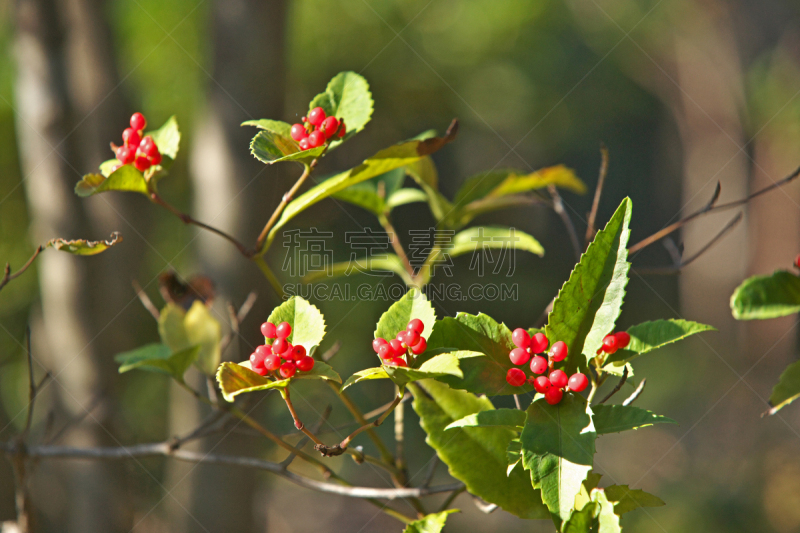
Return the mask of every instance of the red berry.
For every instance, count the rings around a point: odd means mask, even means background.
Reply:
[[[139,150],[143,152],[148,158],[152,158],[160,154],[158,148],[151,137],[147,135],[141,142],[139,146]]]
[[[631,337],[627,332],[622,331],[615,333],[617,344],[617,349],[624,349],[629,345]]]
[[[269,371],[273,371],[278,370],[282,363],[279,356],[275,354],[268,354],[264,359],[264,367]]]
[[[141,155],[136,157],[134,164],[135,168],[141,172],[145,171],[152,166],[150,162],[145,156]]]
[[[527,379],[525,373],[521,369],[517,368],[510,368],[507,373],[506,379],[509,384],[515,387],[521,386],[525,383]]]
[[[309,112],[308,117],[308,122],[315,126],[320,126],[326,118],[326,114],[322,107],[316,107]]]
[[[409,367],[408,366],[405,360],[401,357],[396,357],[387,362],[390,366],[407,367]]]
[[[292,377],[296,373],[297,367],[295,363],[287,361],[280,366],[280,373],[282,377],[287,379]]]
[[[406,348],[404,348],[401,342],[396,339],[392,339],[389,343],[392,349],[394,356],[398,357],[402,356],[406,354]]]
[[[265,370],[264,359],[265,354],[256,352],[255,352],[250,355],[249,359],[251,368],[251,369],[257,372],[260,370]],[[264,375],[266,372],[265,373],[260,375]]]
[[[607,335],[603,340],[603,350],[608,353],[611,354],[615,353],[618,347],[617,340],[616,336],[612,334],[613,335]]]
[[[339,127],[339,123],[338,119],[332,116],[328,116],[321,124],[320,128],[326,138],[329,138],[336,134]]]
[[[419,341],[410,349],[414,355],[419,355],[423,353],[427,347],[427,343],[425,338],[420,337]]]
[[[276,328],[274,324],[270,322],[266,322],[261,325],[260,329],[262,334],[265,338],[272,339],[277,338]]]
[[[116,158],[123,164],[128,164],[134,161],[134,155],[127,146],[122,146],[116,149]]]
[[[800,268],[800,254],[798,254],[795,260],[794,265],[795,267]]]
[[[406,330],[405,333],[403,342],[409,347],[413,347],[419,342],[420,338],[420,334],[413,330]]]
[[[287,322],[283,321],[276,328],[277,339],[286,339],[291,335],[292,329],[291,325]]]
[[[549,341],[544,333],[539,332],[534,334],[531,340],[530,348],[532,353],[543,353],[548,349]]]
[[[141,137],[138,131],[132,128],[126,128],[122,134],[122,138],[125,144],[131,147],[135,150],[139,146],[141,142]]]
[[[301,117],[301,122],[305,124],[306,122],[307,124],[308,120],[306,116],[302,116],[304,117]]]
[[[308,143],[311,148],[315,148],[321,146],[325,143],[325,138],[323,134],[319,131],[315,131],[310,133],[308,139]]]
[[[534,387],[537,392],[541,393],[545,393],[552,388],[552,384],[551,384],[549,379],[545,376],[540,376],[534,379]]]
[[[588,378],[584,374],[580,373],[576,373],[569,378],[568,385],[570,390],[576,392],[580,392],[586,389],[588,385]]]
[[[299,141],[307,137],[308,134],[305,128],[302,124],[293,124],[291,128],[291,136],[295,141]]]
[[[544,357],[540,356],[534,356],[531,361],[530,366],[531,371],[535,374],[543,374],[547,370],[548,366],[548,362]]]
[[[267,356],[268,355],[273,353],[272,351],[272,347],[268,345],[260,345],[255,349],[255,353],[259,354],[263,357],[262,358]]]
[[[568,383],[568,378],[565,372],[561,370],[553,370],[549,375],[549,379],[551,383],[554,387],[561,388],[566,387]]]
[[[131,116],[130,120],[130,124],[131,128],[137,131],[143,130],[146,126],[146,119],[141,113],[137,112]]]
[[[289,342],[284,338],[277,338],[272,345],[273,353],[283,356],[283,355],[289,348]]]
[[[555,362],[558,362],[563,360],[567,357],[568,353],[568,349],[566,344],[562,341],[556,341],[552,346],[550,350],[550,359]]]
[[[530,354],[524,349],[519,347],[514,349],[510,352],[509,357],[513,365],[523,365],[527,363],[530,358]]]
[[[162,156],[160,153],[156,152],[157,153],[153,156],[149,158],[152,165],[158,165],[160,164],[162,160]]]
[[[388,360],[394,358],[394,352],[390,344],[388,343],[381,346],[378,351],[378,354],[381,359]]]
[[[558,404],[561,400],[563,396],[563,391],[558,388],[553,387],[548,389],[544,394],[546,400],[548,404],[553,405]]]
[[[297,367],[299,371],[307,372],[313,369],[315,361],[312,357],[308,356],[304,356],[297,361]]]
[[[397,333],[395,339],[402,343],[406,342],[405,341],[406,335],[406,330],[402,330]]]
[[[308,138],[304,138],[299,141],[299,146],[302,151],[303,151],[307,150],[311,148],[311,146],[308,140]]]
[[[346,132],[346,127],[343,119],[341,122],[341,124],[338,133],[338,137],[341,138],[345,136]]]
[[[406,329],[410,331],[412,330],[421,335],[424,330],[424,323],[420,319],[416,318],[411,320],[408,324]]]
[[[292,349],[292,357],[295,361],[299,361],[306,356],[306,349],[301,345],[295,345]]]
[[[521,349],[525,349],[530,346],[531,340],[529,333],[525,329],[521,328],[518,328],[513,331],[512,336],[512,341],[517,347]]]
[[[373,349],[378,354],[381,347],[381,346],[388,345],[388,343],[385,339],[381,338],[377,338],[373,341],[372,345]]]

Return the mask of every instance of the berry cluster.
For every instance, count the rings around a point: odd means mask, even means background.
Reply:
[[[316,107],[309,112],[308,116],[301,119],[302,123],[293,124],[291,128],[291,137],[298,142],[301,150],[303,151],[322,146],[332,138],[336,136],[340,138],[344,136],[346,132],[346,128],[344,120],[340,121],[335,116],[327,116],[322,107]]]
[[[122,134],[124,144],[121,146],[111,145],[116,157],[122,163],[113,170],[127,164],[133,164],[137,170],[144,172],[152,166],[159,165],[162,160],[162,156],[151,136],[142,137],[143,130],[146,125],[146,119],[142,114],[137,112],[132,115],[130,121],[130,127],[125,129]]]
[[[424,323],[419,319],[412,319],[408,324],[406,329],[397,333],[396,338],[389,341],[383,338],[376,338],[372,344],[374,350],[387,365],[403,367],[409,367],[408,351],[410,350],[413,355],[417,356],[423,353],[427,347],[427,342],[425,338],[421,336],[424,329]]]
[[[268,322],[261,324],[261,332],[268,341],[273,340],[272,344],[259,345],[249,359],[252,370],[262,376],[277,371],[283,379],[287,379],[293,377],[297,371],[308,372],[314,367],[315,360],[306,354],[306,349],[301,345],[293,345],[286,340],[293,330],[288,322],[283,322],[278,325]]]
[[[553,406],[561,401],[564,392],[567,388],[571,391],[578,392],[585,390],[588,384],[588,379],[583,373],[577,373],[568,378],[564,371],[553,368],[554,363],[566,360],[568,353],[568,346],[562,341],[557,341],[550,348],[547,359],[539,354],[543,354],[549,346],[549,339],[541,332],[534,334],[532,338],[527,331],[521,328],[516,328],[512,334],[512,340],[516,347],[509,354],[509,358],[514,365],[521,366],[527,364],[530,360],[530,370],[535,375],[528,377],[521,368],[510,368],[505,379],[509,384],[516,387],[521,386],[527,383],[532,384],[537,392],[544,394],[546,401]]]
[[[630,342],[630,335],[626,332],[623,331],[610,334],[604,337],[603,343],[596,353],[599,355],[604,352],[608,354],[613,354],[619,349],[624,349]]]

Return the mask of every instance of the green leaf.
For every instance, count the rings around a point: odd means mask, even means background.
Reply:
[[[445,251],[452,257],[454,257],[468,253],[475,253],[480,250],[489,249],[507,250],[512,253],[516,250],[526,251],[540,256],[544,256],[544,249],[538,241],[528,234],[514,228],[478,226],[457,233],[452,240],[452,247]]]
[[[238,364],[230,362],[223,362],[217,371],[216,378],[225,399],[229,402],[233,402],[234,398],[239,394],[265,390],[286,388],[293,380],[302,379],[320,379],[341,383],[341,378],[328,364],[316,360],[314,367],[308,372],[297,372],[292,378],[276,380],[257,374],[250,369],[249,361]]]
[[[424,379],[439,378],[447,376],[451,376],[455,378],[462,378],[463,374],[459,367],[459,359],[456,354],[447,353],[438,355],[426,361],[418,368],[399,367],[388,365],[384,365],[385,372],[393,382],[400,387],[412,382]]]
[[[716,331],[715,327],[682,319],[669,319],[645,322],[629,328],[627,332],[631,337],[630,344],[625,348],[607,356],[604,363],[618,363],[629,361],[641,355],[657,349],[671,343],[676,342],[692,335],[706,331]]]
[[[258,119],[254,120],[249,120],[242,123],[241,126],[254,126],[258,128],[286,138],[291,138],[291,125],[285,122],[281,121],[266,119]]]
[[[143,346],[134,350],[115,355],[115,361],[120,363],[119,373],[124,373],[136,369],[167,374],[179,381],[183,381],[183,376],[186,371],[197,358],[200,348],[196,346],[174,353],[165,344],[156,343]]]
[[[403,533],[440,533],[442,530],[445,524],[449,514],[459,512],[459,510],[453,509],[426,515],[424,518],[417,520],[411,523],[405,528]]]
[[[610,333],[620,312],[628,279],[627,244],[629,236],[628,227],[631,215],[631,200],[625,198],[604,229],[598,232],[588,249],[572,272],[569,279],[562,287],[553,305],[545,330],[551,345],[557,341],[564,341],[568,347],[565,372],[571,374],[578,370],[586,371],[588,361],[595,357],[597,349],[601,346],[603,337]]]
[[[402,184],[405,176],[403,168],[398,168],[376,177],[351,186],[332,195],[336,199],[343,200],[363,208],[378,216],[382,216],[387,210],[387,199],[390,199]]]
[[[87,174],[75,185],[75,192],[78,196],[87,197],[99,193],[112,190],[134,192],[149,195],[147,183],[142,173],[137,170],[131,165],[123,165],[113,172],[107,177],[101,174]]]
[[[251,141],[250,146],[251,154],[265,164],[272,164],[285,161],[295,161],[308,162],[322,155],[325,150],[324,146],[317,147],[304,151],[300,149],[299,144],[289,136],[284,136],[268,130],[264,130],[256,134]]]
[[[388,341],[394,339],[398,332],[405,330],[409,322],[413,319],[420,319],[424,325],[423,336],[427,336],[434,327],[436,320],[436,314],[434,308],[427,299],[424,293],[417,289],[411,289],[380,316],[374,335],[375,338],[383,338]]]
[[[293,296],[272,311],[267,321],[279,326],[281,322],[288,322],[293,330],[287,340],[294,345],[301,345],[310,353],[313,348],[319,345],[324,337],[326,327],[324,318],[319,309],[301,297]]]
[[[363,273],[374,275],[380,275],[381,271],[387,271],[396,274],[409,286],[414,285],[414,281],[408,273],[399,257],[394,254],[387,254],[383,256],[369,257],[357,260],[337,263],[330,265],[330,273],[323,270],[310,272],[302,278],[303,283],[311,283],[324,282],[340,276],[348,276]]]
[[[445,428],[445,430],[462,427],[502,427],[517,431],[521,429],[525,422],[526,416],[526,412],[518,409],[495,409],[471,414],[452,423]]]
[[[282,227],[301,212],[322,200],[346,188],[397,168],[403,167],[417,161],[423,157],[437,151],[455,138],[458,124],[454,122],[448,130],[444,137],[438,137],[422,140],[412,140],[401,143],[380,151],[357,167],[337,175],[319,184],[289,203],[283,212],[281,217],[269,234],[267,244],[271,243]]]
[[[585,504],[580,510],[576,510],[572,513],[567,521],[563,525],[560,531],[563,533],[597,533],[595,515],[597,511],[598,503],[592,501]]]
[[[448,467],[450,475],[465,483],[469,492],[521,518],[528,519],[548,518],[549,514],[541,501],[538,491],[534,491],[529,478],[519,468],[507,476],[507,449],[516,432],[500,428],[491,429],[463,428],[445,432],[445,427],[467,415],[493,409],[491,402],[486,398],[480,398],[466,392],[452,389],[435,381],[426,381],[422,390],[419,383],[408,385],[414,396],[413,408],[420,417],[420,424],[427,434],[426,442],[436,451],[439,457]]]
[[[89,241],[84,239],[72,240],[68,240],[61,238],[52,239],[45,244],[45,247],[51,247],[57,250],[62,251],[76,255],[89,256],[98,254],[123,241],[122,235],[117,232],[113,232],[109,240],[103,241]]]
[[[523,465],[530,473],[533,486],[541,490],[542,498],[557,522],[568,519],[573,509],[575,499],[592,467],[596,436],[590,409],[583,398],[572,394],[566,394],[558,405],[549,405],[543,397],[531,403],[527,411],[527,420],[520,436],[522,447]]]
[[[468,179],[456,194],[455,203],[459,208],[466,206],[468,203],[488,197],[496,197],[521,193],[543,188],[552,185],[570,190],[579,194],[585,193],[586,187],[572,170],[562,165],[551,166],[529,174],[521,174],[517,171],[508,169],[482,173]]]
[[[161,154],[173,161],[177,158],[181,136],[176,117],[172,116],[157,130],[145,133],[144,135],[152,137]]]
[[[460,352],[460,368],[464,375],[463,379],[443,377],[438,379],[454,388],[467,390],[479,394],[498,395],[521,394],[533,390],[532,386],[513,387],[506,382],[506,374],[513,366],[507,354],[515,347],[511,339],[511,332],[503,323],[499,324],[487,315],[481,314],[477,316],[459,312],[455,318],[447,317],[437,322],[428,341],[428,350],[422,355],[429,357],[436,353]],[[478,357],[480,353],[487,357]]]
[[[159,319],[159,332],[162,342],[168,346],[174,353],[195,346],[200,346],[196,364],[201,371],[208,375],[214,375],[221,357],[220,347],[221,333],[221,325],[200,300],[194,302],[187,313],[180,306],[170,303],[161,311]]]
[[[324,108],[327,115],[333,115],[345,121],[347,132],[346,139],[362,130],[370,120],[373,110],[373,100],[369,89],[369,85],[365,78],[354,72],[341,72],[331,79],[324,93],[314,98],[310,104],[309,111],[318,105]]]
[[[407,204],[427,201],[428,198],[424,191],[412,188],[402,188],[387,198],[386,205],[389,211],[396,207]]]
[[[390,379],[384,367],[374,367],[363,370],[357,372],[352,375],[346,380],[341,389],[342,391],[354,384],[364,380],[385,379]]]
[[[788,366],[781,375],[778,382],[773,389],[769,402],[772,407],[766,413],[771,415],[775,413],[785,406],[791,403],[800,396],[800,361],[796,361]]]
[[[433,216],[439,223],[453,212],[454,206],[438,191],[438,173],[431,157],[426,157],[406,166],[407,173],[419,184],[426,196]]]
[[[800,277],[787,271],[779,270],[767,276],[755,276],[747,279],[734,291],[730,303],[734,318],[741,320],[766,319],[780,317],[800,312]]]
[[[650,507],[657,507],[667,505],[660,498],[639,489],[631,489],[626,485],[613,485],[602,489],[608,501],[612,503],[614,507],[614,513],[620,516],[637,508]]]
[[[507,460],[508,464],[507,469],[507,476],[510,476],[513,471],[520,465],[522,445],[519,438],[515,438],[511,440],[507,449]]]
[[[598,512],[598,526],[597,533],[621,533],[622,530],[620,522],[620,516],[615,511],[615,507],[607,498],[607,494],[604,489],[599,489],[592,492],[594,502],[596,503]]]
[[[674,420],[634,406],[612,405],[594,405],[592,407],[594,424],[597,435],[606,434],[638,429],[660,423],[665,423],[678,424]]]

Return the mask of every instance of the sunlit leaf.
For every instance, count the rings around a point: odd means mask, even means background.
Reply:
[[[446,430],[461,427],[502,427],[513,430],[521,430],[526,418],[526,412],[518,409],[496,409],[471,414],[450,424],[445,428]]]
[[[592,405],[593,416],[592,417],[597,435],[633,430],[653,425],[659,423],[665,423],[678,424],[674,420],[634,406],[612,405]]]
[[[682,319],[669,319],[645,322],[629,328],[627,332],[631,337],[630,344],[624,349],[618,350],[613,354],[608,355],[605,360],[605,364],[614,363],[619,366],[621,362],[632,360],[639,356],[695,334],[707,331],[716,331],[715,327]]]
[[[159,318],[159,332],[162,342],[168,346],[174,353],[195,346],[199,346],[197,365],[202,372],[208,375],[213,375],[219,363],[220,357],[221,326],[218,320],[212,316],[210,312],[202,302],[198,300],[193,303],[187,313],[180,306],[173,304],[168,304],[161,310]]]
[[[390,272],[396,274],[409,286],[414,285],[414,281],[406,269],[401,259],[396,254],[387,254],[350,261],[337,263],[330,265],[329,271],[322,270],[310,272],[302,278],[303,283],[313,283],[324,282],[337,277],[364,274],[375,276],[380,276]]]
[[[341,390],[343,390],[361,381],[379,379],[390,379],[384,367],[374,367],[359,371],[350,376],[344,383]]]
[[[626,485],[613,485],[602,489],[608,501],[613,504],[615,513],[619,516],[638,508],[649,507],[657,507],[667,505],[660,498],[639,489],[631,489]]]
[[[103,241],[89,241],[84,239],[72,240],[68,240],[60,238],[50,240],[45,246],[76,255],[90,256],[98,254],[119,243],[123,240],[121,235],[117,232],[113,232],[109,240]]]
[[[459,367],[459,359],[456,354],[440,354],[426,361],[418,368],[401,367],[388,365],[384,365],[388,377],[396,384],[401,387],[411,382],[424,379],[450,377],[457,379],[463,377],[463,374]]]
[[[280,322],[288,322],[292,329],[290,336],[286,339],[294,345],[301,345],[310,353],[312,348],[319,345],[324,337],[326,327],[324,317],[317,307],[301,297],[293,296],[272,311],[267,321],[279,326]]]
[[[781,375],[778,382],[773,389],[769,401],[771,408],[767,413],[771,415],[774,414],[782,408],[796,400],[800,395],[800,361],[796,361],[788,366]]]
[[[312,379],[333,381],[341,384],[341,378],[330,366],[323,362],[317,360],[312,370],[305,372],[298,371],[292,378],[276,380],[260,375],[251,370],[248,362],[240,364],[225,362],[220,365],[216,375],[217,381],[225,399],[231,403],[238,394],[265,390],[286,388],[293,380],[305,380]]]
[[[254,126],[260,129],[268,131],[283,137],[290,138],[291,136],[291,125],[282,121],[266,119],[257,119],[255,120],[249,120],[242,123],[241,126]]]
[[[551,166],[529,174],[523,174],[513,170],[500,170],[482,173],[467,179],[457,193],[454,202],[458,208],[468,205],[468,203],[488,197],[496,197],[521,193],[539,189],[552,185],[582,194],[586,191],[586,187],[572,170],[562,165]]]
[[[413,319],[419,319],[424,323],[423,337],[428,337],[436,321],[436,314],[433,307],[423,292],[417,289],[411,289],[401,298],[390,306],[388,310],[381,315],[374,333],[374,338],[383,338],[389,341],[395,338],[397,333],[405,330],[409,322]]]
[[[176,117],[172,116],[157,130],[145,133],[144,136],[151,136],[162,155],[174,161],[176,159],[179,148],[181,136]]]
[[[440,533],[445,525],[449,514],[455,513],[460,511],[455,509],[451,509],[445,511],[429,514],[422,518],[411,523],[404,529],[403,533]]]
[[[766,319],[780,317],[800,312],[800,277],[787,271],[779,270],[768,276],[754,276],[744,281],[733,293],[730,303],[734,318],[741,320]]]
[[[196,346],[174,353],[165,344],[148,344],[137,349],[119,354],[115,357],[115,361],[120,363],[119,373],[124,373],[136,369],[167,374],[182,382],[185,372],[197,358],[200,348]]]
[[[78,196],[87,197],[99,193],[112,190],[121,191],[135,192],[147,195],[149,194],[147,183],[142,173],[137,170],[131,165],[124,165],[113,171],[107,178],[101,174],[87,174],[75,185],[75,191]]]
[[[502,253],[506,251],[513,254],[517,250],[526,251],[540,256],[544,256],[544,249],[538,241],[527,233],[512,228],[502,227],[478,226],[457,233],[453,238],[451,247],[445,251],[452,257],[470,253],[483,253],[483,250],[492,249],[501,251],[496,253]]]

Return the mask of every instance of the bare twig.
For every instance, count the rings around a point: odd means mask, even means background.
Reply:
[[[626,381],[628,376],[628,368],[626,365],[623,370],[622,376],[620,380],[613,390],[604,398],[597,403],[599,404],[603,404],[619,391]]]
[[[255,291],[251,291],[241,306],[236,314],[237,321],[241,324],[245,319],[249,313],[252,309],[257,299],[257,294]]]
[[[393,226],[389,218],[388,214],[383,214],[378,217],[380,223],[389,237],[390,243],[396,254],[400,259],[406,270],[410,276],[414,277],[414,269],[410,263],[403,247],[400,241],[396,230]]]
[[[516,407],[518,410],[522,410],[521,402],[519,396],[520,395],[515,394],[513,395]]]
[[[337,340],[332,346],[321,355],[320,359],[324,362],[328,362],[340,351],[342,344],[341,340]]]
[[[398,394],[394,400],[378,419],[370,423],[363,425],[355,430],[338,444],[334,446],[330,447],[323,444],[317,444],[314,448],[324,456],[335,456],[340,455],[346,451],[353,438],[362,432],[375,428],[381,425],[388,416],[402,400],[403,396]]]
[[[363,415],[366,419],[372,418],[379,415],[391,406],[394,401],[388,402],[382,406],[375,409]],[[412,397],[411,393],[406,392],[401,401],[404,402],[408,400]]]
[[[623,406],[627,406],[633,403],[640,395],[644,389],[646,382],[646,378],[643,378],[639,385],[629,397],[621,403]]]
[[[458,496],[466,490],[466,487],[459,487],[452,491],[451,493],[442,504],[439,509],[439,513],[445,511],[453,502]]]
[[[499,507],[495,504],[485,502],[477,496],[472,496],[473,503],[480,511],[486,514],[489,514],[495,511]]]
[[[328,405],[314,426],[311,431],[315,433],[319,432],[323,424],[326,422],[332,411],[332,406]],[[285,470],[293,461],[297,454],[291,453],[285,460],[280,463]],[[302,449],[310,438],[306,435],[300,441],[295,448]]]
[[[12,274],[10,264],[7,262],[4,268],[3,276],[0,280],[0,291],[12,280],[18,277],[22,274],[32,265],[34,261],[43,250],[45,247],[40,245],[28,260],[19,270]]]
[[[440,461],[438,454],[434,454],[432,458],[429,463],[428,468],[425,478],[423,482],[420,486],[423,487],[428,487],[432,481],[437,467]]]
[[[326,381],[351,414],[356,421],[362,426],[368,425],[367,419],[371,418],[385,411],[391,403],[381,407],[377,413],[374,411],[363,415],[360,409],[345,391],[339,391],[339,386],[331,381]],[[368,429],[366,433],[376,446],[383,461],[389,464],[394,464],[394,457],[391,452],[378,434],[372,429]]]
[[[88,407],[84,409],[84,412],[65,422],[58,431],[49,438],[44,441],[47,446],[57,441],[72,428],[79,424],[95,410],[104,400],[106,391],[102,391],[93,398]],[[47,430],[45,434],[49,433]]]
[[[31,347],[31,332],[30,327],[26,327],[26,345],[29,381],[29,401],[27,418],[25,427],[22,434],[23,439],[27,438],[32,424],[37,394],[37,389],[35,381],[33,363],[33,359]]]
[[[157,322],[160,318],[160,312],[150,299],[148,295],[146,294],[137,280],[132,280],[132,285],[140,301],[145,308]]]
[[[324,443],[311,432],[303,423],[300,419],[291,401],[289,388],[288,387],[280,392],[289,410],[294,422],[296,428],[301,431],[317,445],[324,446]]]
[[[584,249],[587,249],[589,245],[594,238],[596,232],[595,227],[596,216],[599,206],[602,191],[608,168],[609,156],[608,151],[605,145],[601,144],[600,153],[601,151],[601,162],[598,180],[591,210],[588,216],[587,228],[586,232]]]
[[[561,197],[554,185],[549,185],[548,190],[552,198],[553,206],[554,211],[560,216],[567,230],[573,249],[575,255],[576,261],[580,261],[581,253],[581,248],[575,227],[570,217],[565,208]]]

